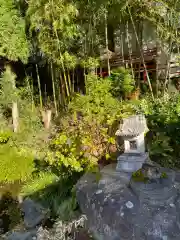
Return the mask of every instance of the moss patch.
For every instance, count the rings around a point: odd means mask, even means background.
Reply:
[[[132,176],[133,180],[137,182],[142,182],[147,183],[148,179],[148,178],[143,175],[145,174],[143,174],[141,169],[139,169],[139,170],[133,173]]]
[[[162,172],[161,176],[159,177],[162,179],[167,179],[168,177],[167,173],[166,172]]]
[[[144,175],[141,169],[139,169],[139,170],[133,173],[132,175],[132,179],[137,182],[141,182],[146,183],[148,182],[149,178],[145,176]],[[167,173],[163,172],[162,171],[160,178],[160,179],[164,179],[169,177],[168,176]]]

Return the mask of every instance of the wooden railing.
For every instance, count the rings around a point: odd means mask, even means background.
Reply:
[[[116,53],[112,54],[112,55],[109,60],[110,62],[111,67],[113,67],[122,66],[126,64],[130,64],[132,60],[133,65],[135,63],[141,63],[142,61],[141,54],[136,52],[137,53],[133,53],[130,55],[126,55],[122,56],[121,54]],[[146,61],[150,61],[154,59],[157,55],[157,48],[152,48],[154,49],[148,49],[143,51],[144,60]],[[107,65],[107,59],[103,60],[101,62],[102,67]]]

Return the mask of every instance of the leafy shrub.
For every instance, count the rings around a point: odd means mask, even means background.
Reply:
[[[135,82],[131,75],[127,69],[121,67],[121,68],[116,69],[111,72],[110,78],[112,82],[112,92],[113,96],[117,97],[121,97],[126,95],[127,94],[131,93],[135,88]]]
[[[73,136],[69,138],[68,139],[68,135],[66,135],[60,134],[60,135],[56,137],[56,139],[52,141],[51,147],[55,153],[50,156],[50,152],[49,155],[49,163],[58,167],[65,166],[66,168],[70,168],[73,171],[81,171],[83,170],[82,166],[87,162],[87,160],[82,151],[81,146],[81,138],[80,140],[79,136]]]
[[[70,103],[68,109],[68,113],[66,117],[62,118],[59,124],[61,126],[60,131],[50,146],[52,151],[49,155],[49,163],[57,167],[65,166],[73,171],[81,171],[89,169],[96,165],[98,161],[104,157],[109,159],[112,155],[110,150],[113,145],[115,148],[115,132],[120,119],[132,113],[132,108],[127,104],[123,102],[120,102],[112,96],[111,91],[112,88],[110,78],[102,79],[92,75],[88,75],[86,81],[86,95],[77,94]]]
[[[138,112],[142,112],[147,116],[148,126],[150,131],[147,135],[148,145],[151,158],[156,161],[162,165],[168,167],[176,167],[180,168],[180,159],[179,161],[180,156],[179,152],[180,136],[180,131],[179,133],[180,125],[180,95],[169,95],[167,94],[162,97],[158,98],[153,101],[148,97],[141,100],[135,107]]]

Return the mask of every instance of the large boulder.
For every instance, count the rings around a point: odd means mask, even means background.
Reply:
[[[84,175],[77,184],[76,188],[77,198],[78,202],[83,213],[86,214],[88,221],[88,227],[95,237],[95,239],[102,240],[176,240],[180,239],[180,197],[177,186],[180,184],[175,181],[174,172],[167,169],[165,170],[168,177],[158,183],[152,183],[153,185],[145,183],[137,183],[133,184],[130,180],[130,176],[125,174],[116,172],[115,169],[116,165],[110,165],[101,170],[101,178],[98,182],[96,174],[89,173]]]
[[[29,229],[35,228],[36,226],[40,224],[46,219],[47,219],[48,215],[48,210],[44,208],[38,203],[37,203],[32,200],[28,198],[22,202],[22,203],[21,207],[24,214],[24,223],[26,228]]]
[[[7,238],[7,240],[36,240],[36,231],[34,230],[35,231],[23,232],[14,232],[10,234],[9,235]]]

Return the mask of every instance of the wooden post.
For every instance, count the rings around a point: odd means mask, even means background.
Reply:
[[[45,129],[49,129],[51,124],[51,120],[52,112],[51,110],[45,110],[47,111],[42,111],[42,118],[44,125]]]
[[[18,132],[19,123],[19,119],[18,108],[17,102],[13,102],[12,105],[12,116],[13,126],[13,130],[14,132]]]

